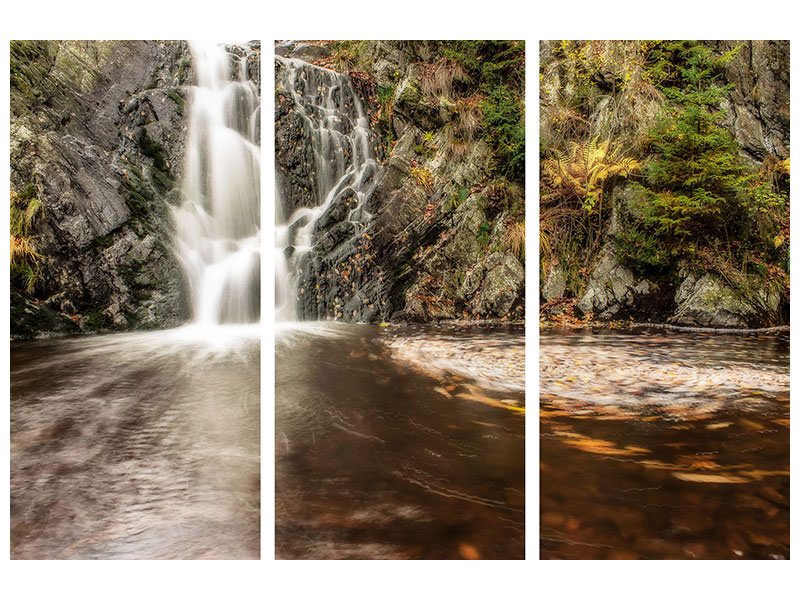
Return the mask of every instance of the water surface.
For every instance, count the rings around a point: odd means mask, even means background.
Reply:
[[[203,329],[190,327],[164,332],[109,335],[11,344],[11,557],[21,559],[135,558],[139,559],[258,558],[260,543],[260,423],[258,326]]]
[[[541,558],[612,558],[789,559],[789,335],[714,335],[648,331],[628,332],[551,330],[542,333],[540,362]]]
[[[524,558],[524,335],[521,328],[410,327],[314,324],[283,327],[276,340],[276,557],[280,558],[490,558]]]

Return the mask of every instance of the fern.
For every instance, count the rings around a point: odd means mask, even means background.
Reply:
[[[611,147],[610,142],[600,142],[595,138],[585,143],[571,142],[569,155],[557,150],[552,151],[553,157],[543,162],[542,174],[547,183],[565,199],[576,199],[585,212],[592,212],[596,204],[610,187],[616,178],[627,178],[640,168],[640,163],[631,157],[617,157],[620,149]]]
[[[19,194],[10,189],[10,272],[12,281],[17,279],[27,291],[32,292],[40,277],[40,273],[38,265],[42,255],[37,250],[33,229],[37,220],[43,211],[43,204],[39,199],[33,196],[34,190],[31,185],[23,193]]]

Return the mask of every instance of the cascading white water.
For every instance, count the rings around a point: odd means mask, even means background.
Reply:
[[[303,255],[312,249],[317,222],[336,201],[346,195],[356,199],[347,219],[353,226],[353,236],[373,217],[366,211],[366,201],[377,180],[376,176],[380,169],[370,137],[369,118],[350,78],[343,74],[295,59],[276,57],[282,66],[278,89],[291,95],[295,111],[302,117],[309,132],[314,159],[316,205],[298,207],[289,215],[280,196],[280,190],[276,188],[276,241],[275,254],[276,276],[276,316],[279,321],[291,321],[297,318],[296,304],[297,268]]]
[[[191,89],[189,124],[185,151],[184,202],[175,212],[177,252],[185,270],[191,302],[193,323],[206,326],[227,323],[252,323],[260,320],[260,100],[256,86],[247,78],[247,59],[228,52],[224,46],[212,43],[190,42],[196,85]]]

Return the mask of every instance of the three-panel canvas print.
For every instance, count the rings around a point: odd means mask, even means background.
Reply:
[[[10,41],[10,557],[14,559],[260,559],[431,559],[789,559],[789,41],[571,40],[285,40],[258,42],[14,40]],[[274,374],[262,372],[262,343],[274,359]],[[526,303],[526,282],[537,282],[536,298]]]

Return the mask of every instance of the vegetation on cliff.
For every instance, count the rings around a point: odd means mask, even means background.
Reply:
[[[322,236],[313,256],[298,288],[301,296],[313,290],[314,298],[299,298],[302,317],[359,320],[521,319],[524,314],[524,166],[525,162],[524,71],[525,43],[510,41],[327,41],[278,43],[277,53],[347,74],[365,103],[376,138],[375,151],[384,169],[366,205],[373,218],[356,239]],[[306,142],[295,124],[280,78],[277,83],[276,124],[281,142],[276,149],[281,180],[289,182],[281,192],[289,205],[314,185],[304,185],[297,175],[311,169],[281,159],[289,148],[303,148]]]
[[[21,194],[16,193],[12,188],[10,192],[10,273],[12,282],[29,292],[33,291],[40,276],[38,262],[41,256],[37,250],[35,236],[32,232],[34,224],[42,211],[42,202],[34,197],[35,190],[30,186]]]
[[[171,228],[167,213],[179,194],[176,184],[182,160],[183,119],[181,94],[189,62],[187,48],[182,42],[46,41],[13,40],[10,45],[10,144],[11,166],[10,222],[12,307],[12,336],[28,337],[80,330],[86,332],[114,329],[149,328],[179,323],[183,314],[182,287],[178,264],[168,248]]]
[[[745,147],[746,133],[729,114],[744,111],[733,97],[732,75],[745,64],[740,53],[777,52],[771,48],[692,41],[594,42],[596,41],[543,43],[540,153],[541,169],[540,251],[542,282],[552,284],[545,294],[547,301],[560,297],[587,298],[583,310],[604,310],[624,296],[627,310],[658,319],[680,311],[681,295],[671,296],[689,278],[716,277],[746,309],[738,315],[747,323],[781,322],[788,301],[789,181],[788,134],[785,146],[763,142],[755,151]],[[603,281],[594,275],[609,253],[632,274],[631,281],[647,282],[639,295],[608,297],[597,303],[600,292],[592,286]],[[770,120],[762,115],[757,132],[765,140],[771,140]],[[760,87],[755,87],[748,101],[759,107]],[[553,286],[553,275],[563,283]],[[613,276],[604,280],[614,286]]]

